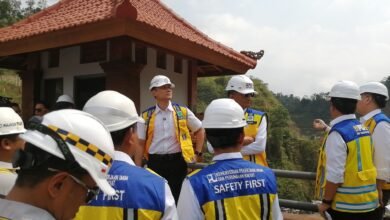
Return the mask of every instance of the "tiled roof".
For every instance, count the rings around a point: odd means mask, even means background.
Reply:
[[[217,52],[223,55],[236,60],[250,68],[256,67],[256,60],[252,59],[225,46],[218,42],[213,40],[177,15],[159,0],[62,0],[56,4],[11,26],[0,29],[0,44],[11,41],[25,38],[65,29],[69,29],[91,23],[94,23],[122,16],[133,17],[137,21],[182,38]]]

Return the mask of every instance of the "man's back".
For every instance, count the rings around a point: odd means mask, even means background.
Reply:
[[[189,175],[188,180],[198,203],[198,209],[202,210],[205,219],[214,219],[219,216],[223,216],[227,219],[277,219],[281,218],[279,205],[278,204],[276,179],[271,169],[243,160],[240,153],[226,153],[217,156],[214,158],[216,162],[201,170],[193,173]],[[190,198],[180,197],[178,209],[179,217],[183,217],[183,210],[187,209],[186,205],[181,204],[182,200],[189,199]],[[195,217],[189,219],[199,219]]]

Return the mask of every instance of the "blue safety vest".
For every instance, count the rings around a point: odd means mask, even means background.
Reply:
[[[92,219],[96,220],[109,219],[147,219],[145,220],[159,219],[163,216],[165,208],[165,180],[161,177],[144,169],[131,165],[123,161],[114,161],[108,175],[108,180],[117,193],[113,196],[109,196],[101,192],[88,206],[82,206],[77,214],[76,219]]]
[[[277,192],[277,186],[275,176],[271,169],[250,162],[240,158],[238,159],[230,159],[218,161],[199,171],[196,171],[188,177],[190,183],[196,195],[197,199],[206,219],[219,219],[221,215],[225,220],[234,219],[272,219],[272,208]]]

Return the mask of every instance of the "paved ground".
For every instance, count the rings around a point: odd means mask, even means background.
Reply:
[[[283,213],[284,220],[325,220],[318,214],[313,214],[309,215],[301,214],[297,214]]]

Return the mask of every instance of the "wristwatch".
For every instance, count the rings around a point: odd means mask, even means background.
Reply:
[[[322,203],[329,205],[331,205],[333,201],[334,200],[328,200],[324,199],[323,198]]]
[[[196,150],[195,151],[195,155],[201,157],[203,153]]]

